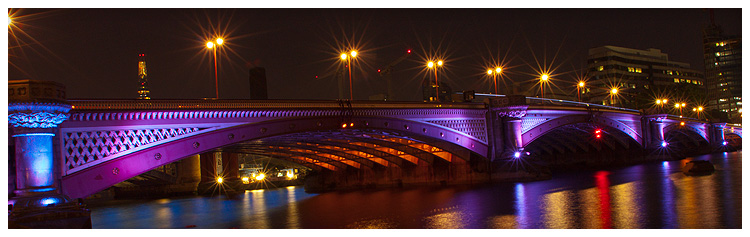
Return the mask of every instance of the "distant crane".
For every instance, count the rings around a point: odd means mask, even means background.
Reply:
[[[395,94],[393,90],[392,79],[392,71],[394,66],[395,66],[404,60],[411,55],[411,51],[410,49],[406,51],[406,53],[390,63],[383,67],[385,69],[378,69],[378,72],[381,77],[385,79],[387,89],[386,100],[393,100]]]

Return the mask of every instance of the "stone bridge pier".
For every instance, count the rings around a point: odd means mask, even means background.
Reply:
[[[71,107],[66,101],[64,85],[47,81],[21,80],[9,82],[9,90],[8,120],[11,126],[12,137],[15,148],[12,152],[15,166],[15,185],[9,188],[9,204],[14,204],[20,200],[24,200],[23,206],[35,206],[60,205],[70,201],[61,194],[58,180],[61,178],[59,155],[54,147],[53,138],[57,132],[57,126],[68,118]]]

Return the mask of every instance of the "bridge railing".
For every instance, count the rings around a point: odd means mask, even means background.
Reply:
[[[168,100],[136,100],[68,100],[74,110],[172,110],[195,109],[304,109],[338,109],[344,107],[349,108],[348,101],[314,100],[307,101],[291,100],[215,100],[211,99],[201,100],[180,100],[176,99]],[[487,107],[482,103],[433,103],[411,102],[392,102],[370,101],[350,101],[351,109],[370,109],[374,108],[391,109],[484,109]]]
[[[559,99],[539,98],[535,97],[526,97],[526,104],[531,105],[547,105],[568,106],[585,107],[598,108],[623,111],[638,113],[640,112],[639,110],[610,106],[588,103],[572,101],[563,100]],[[474,96],[481,96],[490,98],[495,97],[505,97],[505,95],[486,94],[478,93]]]

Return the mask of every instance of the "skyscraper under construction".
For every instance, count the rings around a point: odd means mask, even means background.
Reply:
[[[148,80],[146,68],[145,54],[139,54],[138,71],[139,76],[139,80],[138,99],[150,99],[148,85]]]

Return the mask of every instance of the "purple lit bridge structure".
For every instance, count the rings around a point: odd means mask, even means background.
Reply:
[[[253,156],[271,158],[297,164],[324,174],[311,182],[317,182],[324,187],[416,183],[442,183],[475,182],[490,179],[498,170],[524,169],[535,165],[613,159],[661,155],[659,159],[725,150],[742,135],[740,126],[663,114],[645,114],[635,110],[575,102],[517,96],[491,96],[484,102],[431,103],[414,102],[239,100],[66,100],[62,84],[27,80],[8,83],[10,94],[9,116],[14,140],[17,178],[14,193],[20,196],[58,191],[72,198],[86,197],[161,166],[185,159],[200,159],[201,170],[214,169],[217,161],[203,158],[219,156],[234,158],[223,166],[236,165],[237,156]]]

